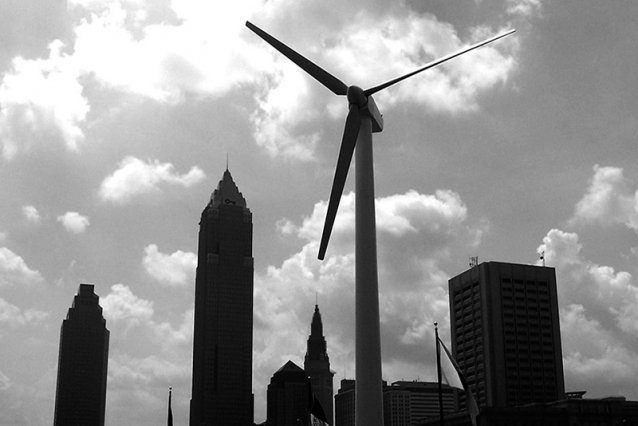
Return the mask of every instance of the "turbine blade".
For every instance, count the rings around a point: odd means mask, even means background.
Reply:
[[[337,95],[346,95],[347,91],[347,85],[340,80],[329,73],[284,44],[273,37],[250,22],[246,20],[246,26],[285,56],[330,90]]]
[[[423,71],[441,64],[449,60],[497,40],[515,32],[517,30],[513,29],[506,32],[483,41],[436,60],[417,70],[377,86],[368,89],[364,91],[365,96],[369,96],[373,94],[397,83]]]
[[[334,223],[336,215],[347,177],[360,127],[360,114],[358,106],[352,103],[347,117],[333,182],[324,226],[320,246],[318,257],[322,261],[324,258],[328,243]]]

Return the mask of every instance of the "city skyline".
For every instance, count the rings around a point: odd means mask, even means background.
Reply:
[[[130,423],[143,426],[165,422],[167,388],[171,386],[175,424],[187,424],[191,388],[197,232],[201,209],[228,166],[253,212],[254,302],[253,375],[255,422],[265,421],[267,380],[288,359],[302,366],[309,329],[308,314],[319,299],[334,380],[354,376],[353,179],[348,179],[325,262],[315,258],[347,106],[265,46],[243,25],[247,19],[290,43],[343,80],[372,86],[509,27],[517,28],[516,35],[393,88],[377,100],[389,125],[374,139],[384,380],[435,380],[434,322],[439,321],[442,340],[450,343],[447,280],[466,269],[471,255],[485,261],[539,264],[543,250],[546,265],[556,268],[566,391],[587,390],[587,398],[621,395],[638,401],[633,378],[638,375],[638,294],[637,129],[638,91],[635,81],[638,3],[632,2],[509,0],[403,2],[269,1],[205,4],[188,1],[74,0],[59,2],[9,0],[0,8],[0,179],[0,425],[51,424],[53,419],[59,328],[79,283],[94,283],[111,334],[106,412],[106,426]]]

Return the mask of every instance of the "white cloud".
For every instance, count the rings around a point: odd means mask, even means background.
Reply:
[[[121,284],[116,284],[111,287],[111,292],[105,297],[101,299],[100,304],[103,308],[104,315],[107,320],[116,324],[121,323],[125,323],[127,328],[149,322],[154,314],[153,302],[142,299],[132,293],[129,287]]]
[[[79,234],[84,232],[89,225],[89,217],[81,215],[77,212],[73,212],[69,211],[63,215],[57,217],[57,221],[62,223],[67,231],[75,234]]]
[[[2,391],[6,390],[10,387],[12,383],[10,378],[7,376],[1,371],[0,372],[0,391]]]
[[[14,253],[9,249],[5,247],[0,247],[0,287],[6,285],[27,285],[43,281],[43,278],[39,272],[35,270],[31,270],[20,256]]]
[[[13,327],[42,321],[48,317],[47,313],[34,309],[22,310],[18,307],[8,302],[4,299],[0,297],[0,324],[4,323]]]
[[[23,206],[22,209],[23,214],[27,220],[33,223],[40,223],[41,219],[41,217],[36,207],[32,205],[26,205],[28,206]]]
[[[622,168],[612,167],[602,167],[594,165],[594,175],[591,180],[587,192],[577,204],[574,215],[570,220],[571,224],[586,223],[598,223],[603,225],[622,224],[638,232],[638,192],[630,189],[630,182],[624,177]]]
[[[542,9],[542,5],[541,0],[507,0],[507,13],[524,17],[529,17],[540,14]]]
[[[157,160],[146,163],[136,157],[128,156],[121,161],[117,170],[103,180],[99,192],[102,199],[118,203],[125,203],[131,200],[134,196],[159,191],[159,185],[163,183],[177,184],[185,187],[189,187],[201,181],[205,176],[204,172],[196,166],[192,167],[187,174],[181,175],[175,173],[173,165],[169,163],[161,163]]]
[[[556,267],[559,295],[564,364],[567,382],[573,387],[580,387],[587,383],[599,383],[600,388],[621,388],[630,389],[633,385],[628,378],[638,374],[637,361],[638,340],[635,336],[638,329],[638,289],[631,274],[625,271],[615,271],[613,267],[597,264],[584,258],[581,251],[582,247],[577,234],[554,229],[548,233],[538,251],[545,251],[546,265]]]
[[[224,2],[224,7],[217,4],[208,6],[182,0],[172,2],[173,12],[177,14],[179,25],[172,25],[166,22],[177,21],[165,11],[166,19],[161,23],[145,23],[143,19],[148,9],[132,2],[122,3],[115,1],[95,2],[88,5],[93,11],[92,18],[84,20],[76,29],[75,57],[86,73],[90,73],[107,86],[148,97],[163,102],[179,102],[186,92],[203,93],[214,96],[223,95],[237,85],[254,80],[253,64],[256,57],[240,36],[244,30],[243,23],[254,2]]]
[[[169,255],[165,254],[159,252],[156,244],[150,244],[145,249],[145,256],[142,263],[147,273],[156,279],[167,284],[180,286],[189,283],[194,283],[194,275],[197,264],[197,254],[190,252],[184,252],[179,250]]]
[[[72,58],[60,52],[63,46],[61,42],[55,41],[49,45],[49,58],[43,59],[27,60],[19,57],[14,59],[12,71],[5,74],[0,85],[0,139],[3,143],[2,152],[4,158],[9,161],[15,156],[20,148],[28,148],[35,143],[45,143],[52,139],[62,140],[70,150],[77,150],[79,144],[85,137],[80,125],[86,118],[89,108],[88,102],[82,95],[82,87],[78,80],[80,74],[76,64]]]

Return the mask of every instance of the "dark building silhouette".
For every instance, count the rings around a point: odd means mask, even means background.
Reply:
[[[406,381],[396,381],[390,386],[384,388],[384,413],[389,419],[384,422],[384,426],[415,425],[429,418],[438,417],[440,413],[439,408],[439,403],[438,382]],[[456,411],[455,398],[455,390],[446,384],[442,384],[442,391],[443,411],[446,413],[452,413]],[[409,404],[409,416],[408,418],[397,408],[402,408],[401,401],[405,407],[405,398],[406,396]],[[404,424],[403,419],[409,420]]]
[[[304,362],[304,369],[311,381],[312,391],[321,405],[328,421],[332,426],[333,422],[333,379],[334,373],[330,369],[329,357],[327,353],[327,345],[323,333],[323,329],[322,318],[318,306],[316,304],[311,324],[311,332],[307,342],[307,350]]]
[[[310,385],[308,376],[304,370],[290,360],[273,375],[267,389],[267,420],[266,424],[269,426],[294,426],[299,425],[308,426],[310,419]]]
[[[340,383],[340,387],[334,399],[335,426],[355,426],[356,416],[355,379],[342,379]]]
[[[483,407],[477,419],[477,426],[528,426],[532,425],[553,426],[601,426],[606,425],[638,426],[638,401],[628,401],[623,397],[609,397],[611,398],[593,399],[569,398],[542,404],[535,404],[513,407]],[[458,413],[445,417],[445,426],[473,426],[467,413]],[[418,424],[418,426],[440,426],[440,421],[436,418],[432,419]]]
[[[193,356],[192,394],[190,410],[190,426],[253,426],[252,366],[253,296],[252,216],[244,198],[233,181],[230,173],[227,169],[202,214],[199,235],[198,262],[196,274]]]
[[[94,293],[94,285],[80,284],[77,294],[61,326],[54,420],[54,426],[103,426],[105,422],[105,413],[109,335],[99,302],[99,296]]]
[[[547,403],[565,398],[560,329],[555,268],[497,262],[484,262],[449,280],[452,353],[465,374],[469,385],[480,407],[511,407],[534,403]],[[459,392],[460,399],[464,400],[464,392]]]
[[[388,386],[384,380],[383,385],[384,426],[414,426],[422,423],[428,419],[439,417],[439,402],[438,383],[434,382],[406,381],[397,381]],[[355,426],[356,414],[355,380],[349,379],[343,379],[339,390],[335,397],[335,426]],[[442,388],[443,406],[445,413],[454,413],[456,409],[454,389],[444,384]]]

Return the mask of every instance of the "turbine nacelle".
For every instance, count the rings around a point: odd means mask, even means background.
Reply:
[[[347,93],[347,98],[351,109],[353,105],[358,107],[360,115],[370,117],[372,120],[372,131],[375,133],[383,131],[383,118],[372,96],[366,94],[364,90],[358,86],[348,86]]]
[[[359,108],[363,108],[368,102],[368,97],[365,93],[363,89],[358,86],[348,86],[346,94],[349,104],[357,104]]]

